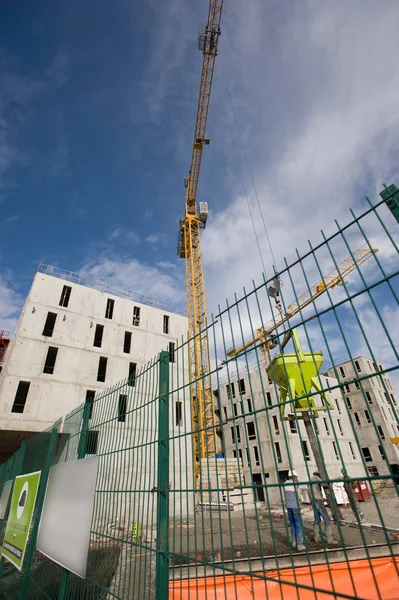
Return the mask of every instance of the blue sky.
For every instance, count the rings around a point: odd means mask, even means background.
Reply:
[[[164,71],[176,62],[176,49],[169,47],[169,38],[175,19],[159,5],[146,2],[55,2],[2,2],[1,35],[1,66],[2,72],[1,107],[3,124],[1,158],[1,211],[6,225],[1,248],[3,265],[12,271],[14,285],[20,285],[24,294],[39,259],[76,271],[90,259],[102,253],[119,253],[150,264],[175,258],[176,221],[184,201],[183,177],[187,172],[197,89],[185,75],[192,67],[199,76],[201,54],[196,51],[196,27],[191,27],[192,47],[187,59],[179,60],[179,72],[173,72],[163,83]],[[168,57],[161,49],[166,42]],[[187,110],[181,107],[187,102]]]
[[[197,33],[206,23],[208,0],[145,0],[29,2],[3,0],[0,9],[0,208],[3,228],[0,245],[0,327],[12,328],[39,261],[103,277],[139,293],[185,306],[184,263],[176,258],[177,222],[184,209],[184,179],[189,166],[202,56],[197,47]],[[332,2],[284,0],[225,0],[220,41],[208,127],[211,145],[205,149],[198,200],[209,201],[211,219],[203,237],[205,272],[209,307],[216,312],[218,303],[259,279],[262,270],[239,168],[253,210],[267,274],[271,275],[272,260],[240,139],[241,135],[278,266],[295,257],[295,248],[307,250],[307,240],[320,241],[320,229],[332,231],[335,217],[344,222],[349,219],[348,207],[361,210],[365,193],[375,200],[383,182],[398,181],[399,101],[398,38],[399,5],[397,0],[337,0]],[[227,89],[234,105],[238,126],[234,119]]]

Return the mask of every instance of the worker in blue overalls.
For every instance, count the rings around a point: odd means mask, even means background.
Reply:
[[[299,551],[305,550],[303,532],[300,514],[300,508],[297,493],[297,486],[293,484],[299,481],[297,474],[293,469],[288,472],[288,478],[284,486],[285,500],[290,525],[293,548]]]

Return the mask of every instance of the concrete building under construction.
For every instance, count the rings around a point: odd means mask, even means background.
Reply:
[[[317,468],[303,421],[291,415],[292,420],[283,420],[280,413],[279,398],[276,394],[275,385],[268,378],[266,372],[255,369],[237,379],[232,379],[220,386],[216,392],[218,409],[219,431],[225,456],[229,458],[236,458],[242,466],[242,485],[253,485],[257,501],[279,502],[280,494],[277,484],[287,479],[289,468],[294,468],[301,480],[308,480]],[[364,389],[366,396],[372,398],[368,413],[364,400],[354,384],[348,392],[348,385],[334,378],[332,370],[319,378],[324,389],[333,388],[328,393],[334,409],[320,412],[318,417],[314,419],[315,432],[321,448],[327,472],[330,478],[342,478],[341,469],[345,468],[349,476],[357,479],[376,474],[388,474],[389,470],[381,449],[381,442],[393,470],[397,469],[399,461],[399,449],[390,443],[389,436],[398,431],[396,418],[384,395],[383,384],[377,382],[376,371]],[[390,403],[396,407],[396,401],[389,376],[383,375],[384,386],[390,391]],[[341,377],[355,378],[345,362],[337,367]],[[374,415],[377,428],[381,433],[382,442],[378,438],[373,427],[367,427],[366,420],[371,419],[370,412]],[[353,361],[365,371],[369,361],[361,356]],[[361,413],[362,422],[357,424],[357,414]]]
[[[337,374],[340,379],[341,387],[352,422],[370,476],[389,475],[390,470],[394,473],[399,473],[399,450],[398,445],[392,444],[390,439],[399,436],[399,418],[398,405],[393,386],[389,377],[384,371],[384,365],[364,356],[360,356],[350,361],[344,362],[328,371],[330,376]]]
[[[151,299],[110,287],[103,281],[88,281],[80,274],[42,265],[36,274],[6,355],[0,378],[0,461],[16,450],[23,439],[48,427],[83,402],[92,402],[96,392],[107,389],[113,384],[134,377],[137,370],[162,350],[168,350],[173,358],[176,340],[187,334],[187,319],[183,314]]]

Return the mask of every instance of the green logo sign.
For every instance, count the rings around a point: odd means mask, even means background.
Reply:
[[[33,515],[41,473],[40,471],[29,474],[16,477],[10,506],[10,510],[5,533],[1,554],[21,571],[25,552],[29,536],[31,523]]]

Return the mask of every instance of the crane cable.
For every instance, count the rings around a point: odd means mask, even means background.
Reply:
[[[252,210],[248,194],[247,189],[244,178],[243,173],[236,148],[234,147],[236,161],[237,165],[240,175],[241,179],[248,208],[257,245],[264,274],[267,280],[267,274],[263,256],[261,247],[255,224]]]
[[[242,138],[241,132],[236,114],[229,87],[225,78],[222,74],[227,91],[228,96],[241,145],[245,158],[251,181],[255,196],[262,221],[271,255],[273,260],[273,264],[276,265],[276,261],[275,259],[269,234],[264,217],[262,208],[259,199],[253,176],[248,157],[246,150],[245,145]],[[253,225],[257,241],[258,239],[256,232],[248,197],[247,195],[247,201],[250,212]],[[261,254],[261,258],[263,267],[264,267],[264,263],[260,247],[259,242],[258,243],[259,250]],[[243,180],[242,172],[240,167],[241,176]],[[267,279],[267,277],[265,270],[265,275]]]

